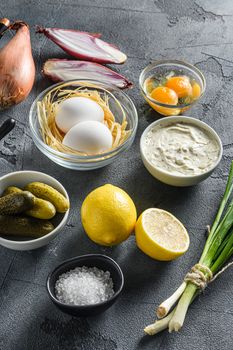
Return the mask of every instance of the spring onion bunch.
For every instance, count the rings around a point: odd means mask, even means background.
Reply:
[[[184,280],[177,290],[157,308],[157,316],[159,320],[143,329],[148,335],[153,335],[167,328],[168,328],[169,332],[178,331],[182,328],[189,306],[201,290],[202,292],[208,283],[212,281],[229,266],[233,264],[233,262],[226,265],[226,263],[233,254],[233,199],[229,201],[233,188],[233,162],[232,162],[224,194],[216,216],[212,225],[204,248],[199,262],[193,266],[189,273],[185,276]],[[177,302],[177,304],[171,312],[170,311]]]

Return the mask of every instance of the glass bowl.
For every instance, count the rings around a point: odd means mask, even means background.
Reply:
[[[205,77],[199,69],[192,65],[188,63],[182,61],[176,60],[162,60],[160,61],[156,61],[148,65],[141,73],[139,79],[139,83],[141,92],[143,96],[149,105],[155,110],[159,113],[165,116],[169,116],[182,114],[186,111],[200,99],[203,95],[205,91],[206,85]],[[177,105],[173,105],[162,103],[150,97],[149,93],[145,89],[145,83],[146,79],[155,76],[163,76],[169,73],[173,71],[175,76],[185,75],[195,80],[199,84],[200,88],[200,96],[196,98],[196,99],[189,103],[181,104]]]
[[[38,118],[37,102],[41,101],[45,96],[49,92],[60,85],[64,85],[64,82],[53,85],[48,88],[38,95],[38,96],[31,106],[29,116],[29,123],[33,141],[39,150],[50,159],[54,162],[64,167],[76,170],[90,170],[103,167],[111,163],[132,145],[136,133],[138,122],[138,116],[137,111],[131,99],[127,95],[127,94],[112,85],[93,80],[85,80],[73,80],[65,82],[67,89],[73,89],[81,87],[96,90],[101,94],[105,94],[108,99],[109,106],[117,122],[122,123],[124,115],[128,124],[126,129],[131,131],[127,139],[119,146],[107,152],[96,155],[77,155],[60,152],[47,145],[43,140],[40,129]]]

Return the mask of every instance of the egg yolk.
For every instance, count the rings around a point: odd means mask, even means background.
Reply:
[[[201,93],[201,89],[199,84],[195,82],[194,84],[193,82],[192,89],[192,95],[193,99],[196,99],[200,97]]]
[[[171,77],[166,83],[166,87],[167,87],[175,91],[179,98],[190,96],[192,95],[192,87],[188,78],[189,77],[181,76],[177,76],[175,77]]]
[[[152,91],[150,96],[155,100],[162,103],[167,104],[173,105],[177,105],[178,101],[178,97],[175,91],[169,88],[170,87],[164,87],[160,86],[158,87],[157,87]]]

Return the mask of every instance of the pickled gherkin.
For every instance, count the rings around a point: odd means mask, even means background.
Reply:
[[[23,216],[0,215],[0,235],[9,236],[16,236],[27,237],[38,238],[43,236],[51,232],[54,228],[53,224],[50,221],[37,219]]]
[[[4,215],[19,214],[31,209],[32,209],[35,203],[35,198],[30,192],[26,191],[21,191],[23,192],[12,193],[7,195],[0,198],[0,215]]]

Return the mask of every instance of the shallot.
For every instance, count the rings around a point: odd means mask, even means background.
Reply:
[[[11,29],[16,30],[16,34],[4,47],[0,49],[0,109],[10,107],[23,101],[28,95],[32,89],[35,77],[35,66],[32,55],[30,39],[30,34],[28,26],[25,22],[17,21],[11,27]]]
[[[120,64],[125,62],[128,57],[115,46],[104,41],[100,39],[101,34],[97,33],[81,32],[83,31],[65,29],[55,28],[45,28],[38,26],[37,29],[37,33],[42,33],[69,54],[74,57],[90,61],[101,63],[113,63]]]
[[[116,72],[106,67],[96,63],[84,61],[60,59],[50,59],[45,62],[43,69],[43,74],[51,79],[56,82],[61,81],[65,81],[75,79],[89,79],[101,81],[101,82],[114,85],[122,89],[131,87],[132,83],[123,76]]]

